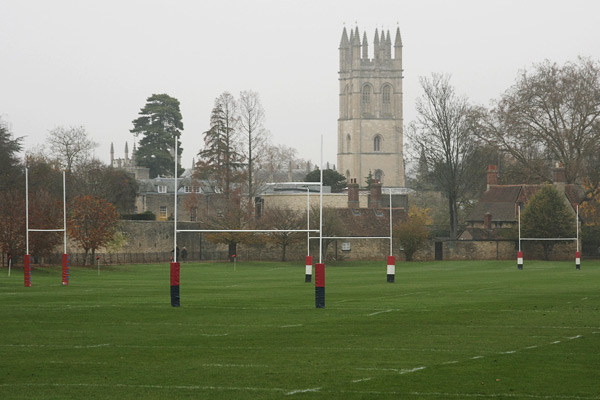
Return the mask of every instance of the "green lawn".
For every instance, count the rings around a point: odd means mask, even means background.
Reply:
[[[235,272],[232,264],[184,264],[181,273],[181,308],[170,307],[169,264],[109,267],[98,276],[95,269],[72,268],[70,286],[62,287],[59,268],[33,269],[31,288],[24,288],[22,270],[14,270],[9,279],[6,269],[0,270],[0,399],[188,398],[233,399],[253,398],[386,399],[600,399],[600,262],[583,261],[581,270],[576,272],[574,262],[525,262],[524,271],[518,271],[516,261],[397,263],[395,284],[386,283],[386,262],[376,262],[331,263],[326,266],[326,309],[315,309],[315,285],[304,283],[304,263],[238,263]]]

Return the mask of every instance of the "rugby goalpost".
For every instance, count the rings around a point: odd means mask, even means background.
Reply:
[[[221,230],[217,229],[181,230],[177,229],[178,213],[177,199],[178,195],[178,138],[175,136],[174,145],[174,234],[173,259],[170,265],[170,275],[171,307],[180,307],[180,264],[177,258],[177,233],[185,232],[192,233],[216,233],[237,232],[260,233],[290,232],[307,233],[307,249],[305,282],[311,282],[313,258],[310,254],[310,239],[319,239],[319,262],[315,264],[315,308],[325,308],[325,265],[322,259],[322,239],[390,239],[390,256],[388,256],[388,282],[394,282],[395,262],[392,253],[392,215],[391,188],[390,192],[390,237],[323,237],[322,231],[323,225],[323,135],[321,135],[320,170],[319,191],[319,229],[310,229],[310,194],[308,185],[314,185],[318,182],[290,182],[297,185],[307,185],[307,229],[282,230],[268,229],[249,229]],[[319,232],[319,237],[311,237],[309,232]]]
[[[576,241],[576,251],[575,258],[576,270],[580,270],[580,263],[581,255],[580,251],[579,230],[579,206],[577,203],[576,208],[576,213],[575,217],[576,227],[576,237],[572,238],[525,238],[521,237],[521,216],[520,207],[518,207],[518,237],[519,235],[518,244],[517,265],[519,270],[523,270],[523,253],[521,245],[521,241]]]
[[[29,232],[63,232],[63,243],[64,249],[62,257],[62,285],[66,286],[69,284],[70,272],[70,259],[67,253],[67,244],[66,213],[66,188],[65,171],[63,171],[62,181],[63,185],[63,228],[55,229],[35,229],[29,228],[29,197],[28,168],[25,168],[25,188],[26,194],[25,198],[26,212],[26,253],[24,257],[24,283],[25,287],[31,287],[31,256],[29,253]]]

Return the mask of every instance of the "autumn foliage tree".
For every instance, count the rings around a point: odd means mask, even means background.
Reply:
[[[407,220],[395,228],[394,232],[394,236],[403,249],[407,261],[412,261],[415,253],[426,243],[429,236],[429,232],[427,228],[432,222],[427,209],[411,208],[409,211]]]
[[[93,260],[97,249],[106,245],[112,238],[115,232],[118,220],[118,215],[115,206],[101,198],[89,195],[75,197],[70,206],[70,213],[67,228],[69,236],[78,243],[85,253],[84,264],[86,266],[89,251],[91,250],[91,259]]]

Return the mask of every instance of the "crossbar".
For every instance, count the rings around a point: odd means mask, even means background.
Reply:
[[[308,229],[296,230],[256,230],[246,229],[248,230],[242,229],[243,230],[237,229],[239,230],[177,230],[178,233],[183,232],[209,233],[227,233],[231,232],[232,233],[236,232],[249,233],[253,232],[258,233],[266,233],[287,232],[319,232],[318,228],[309,230]]]
[[[324,239],[345,239],[343,240],[352,239],[390,239],[390,237],[389,236],[385,237],[374,237],[368,236],[370,237],[321,237]],[[312,237],[309,239],[319,239],[319,237]]]
[[[33,232],[62,232],[66,230],[64,229],[28,229],[28,231]]]
[[[545,241],[574,241],[579,239],[577,238],[522,238],[519,240],[538,241],[536,240]]]

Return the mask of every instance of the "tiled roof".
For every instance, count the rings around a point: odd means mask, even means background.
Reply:
[[[334,209],[341,228],[340,236],[389,236],[389,209],[380,209],[376,210],[368,208],[362,208],[357,210],[353,210],[349,208]],[[406,213],[404,209],[392,209],[392,217],[394,226],[406,220]]]

